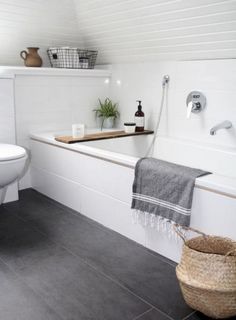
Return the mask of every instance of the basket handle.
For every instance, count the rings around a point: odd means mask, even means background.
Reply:
[[[181,226],[181,229],[183,229],[187,231],[192,231],[196,233],[201,235],[206,238],[207,236],[206,234],[198,230],[191,227],[182,226],[178,224],[174,224],[174,229],[178,236],[182,239],[185,244],[186,240],[186,236],[182,233],[184,232],[181,232],[180,228]]]

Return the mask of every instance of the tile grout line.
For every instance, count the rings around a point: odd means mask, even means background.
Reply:
[[[173,320],[173,318],[169,317],[166,313],[156,307],[149,302],[144,299],[123,284],[121,283],[117,280],[106,274],[89,263],[84,259],[78,255],[74,253],[67,248],[62,245],[63,244],[58,243],[60,246],[72,255],[78,259],[81,259],[83,262],[85,264],[95,271],[96,272],[117,285],[121,288],[128,292],[135,297],[140,300],[148,306],[152,308],[148,309],[148,310],[153,309],[155,309],[160,313],[166,316],[171,320]]]
[[[186,320],[190,318],[188,317],[190,317],[197,312],[196,311],[195,309],[193,312],[192,312],[181,320]]]
[[[28,288],[33,291],[33,292],[36,296],[40,297],[40,298],[45,305],[57,315],[59,320],[67,320],[56,312],[46,301],[41,294],[30,286],[23,280],[22,276],[21,276],[10,266],[8,264],[0,255],[0,261],[16,276],[18,280],[22,283]]]
[[[171,320],[175,320],[167,314],[166,313],[150,303],[132,291],[127,287],[115,279],[106,274],[92,265],[83,258],[76,254],[59,242],[58,243],[49,239],[47,235],[43,232],[37,228],[31,225],[29,225],[30,228],[38,232],[45,237],[52,243],[59,246],[78,259],[79,259],[97,273],[101,275],[105,278],[109,280],[125,290],[126,291],[140,300],[148,306],[151,308],[147,310],[153,309],[157,310],[159,312],[170,319]],[[29,221],[25,220],[17,214],[18,219],[19,219],[25,223],[29,224]]]
[[[169,315],[164,312],[160,310],[154,306],[153,309],[154,309],[159,312],[166,317],[171,320],[177,320],[175,319]]]
[[[154,309],[152,308],[150,308],[150,309],[144,312],[133,319],[134,320],[138,320],[139,319],[144,315],[148,313]]]

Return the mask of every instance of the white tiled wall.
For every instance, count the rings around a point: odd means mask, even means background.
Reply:
[[[4,143],[15,144],[15,123],[14,102],[14,84],[13,79],[4,78],[0,78],[0,143]],[[9,186],[6,194],[5,201],[10,201],[18,199],[17,188],[17,184],[15,183]]]
[[[70,130],[72,123],[84,123],[89,127],[95,127],[96,124],[93,110],[97,104],[97,98],[103,99],[108,95],[109,86],[103,77],[71,77],[63,76],[59,77],[51,76],[16,76],[15,83],[16,119],[17,143],[27,148],[29,147],[29,132],[55,131]],[[20,188],[30,187],[30,177],[28,173],[20,183]]]
[[[236,60],[208,60],[203,61],[191,61],[171,62],[124,64],[113,65],[111,90],[113,99],[119,102],[121,113],[120,125],[125,121],[133,121],[133,116],[137,108],[136,100],[141,98],[146,118],[146,127],[153,128],[160,108],[162,76],[166,74],[170,75],[170,81],[168,99],[168,106],[164,109],[160,129],[160,134],[168,135],[177,138],[194,140],[203,144],[207,143],[215,147],[224,149],[228,148],[236,150]],[[205,94],[207,101],[207,105],[205,110],[200,114],[192,114],[190,119],[186,119],[186,98],[188,93],[193,90],[201,91]],[[233,128],[229,130],[221,130],[214,136],[210,136],[209,132],[211,127],[224,120],[230,120],[233,124]]]

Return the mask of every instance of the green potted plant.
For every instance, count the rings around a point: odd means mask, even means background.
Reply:
[[[108,98],[106,98],[103,102],[99,99],[98,98],[99,104],[98,108],[97,108],[93,110],[95,113],[96,117],[101,118],[102,118],[101,129],[104,128],[112,128],[114,125],[114,120],[119,117],[118,104],[119,103],[114,103]]]

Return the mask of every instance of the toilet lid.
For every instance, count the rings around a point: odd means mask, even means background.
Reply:
[[[26,150],[23,148],[19,146],[7,144],[1,144],[0,142],[0,161],[4,161],[18,159],[24,157],[26,154]]]

